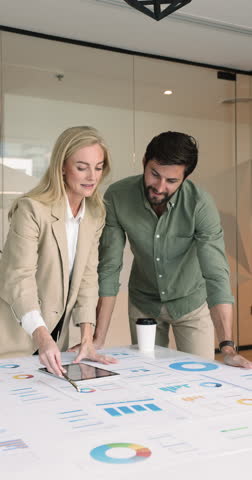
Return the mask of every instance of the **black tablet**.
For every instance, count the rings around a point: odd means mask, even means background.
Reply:
[[[119,375],[119,373],[113,372],[99,367],[91,366],[87,364],[83,363],[79,363],[75,364],[74,363],[70,364],[62,365],[66,371],[66,374],[69,379],[73,381],[90,380],[101,378],[109,377]],[[51,373],[45,368],[39,368],[39,371],[53,376],[57,376],[55,374]]]

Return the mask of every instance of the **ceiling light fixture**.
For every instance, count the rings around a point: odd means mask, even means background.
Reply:
[[[124,0],[127,4],[138,10],[143,13],[158,21],[162,19],[191,2],[191,0],[172,0],[168,1],[158,0]]]
[[[170,90],[166,90],[162,93],[165,95],[171,95],[173,92]]]

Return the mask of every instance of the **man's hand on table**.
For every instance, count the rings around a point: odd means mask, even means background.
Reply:
[[[102,363],[107,365],[113,363],[117,363],[117,360],[115,358],[105,355],[99,354],[95,349],[95,347],[92,341],[89,341],[85,340],[80,344],[78,344],[68,349],[68,352],[78,352],[78,354],[76,358],[73,362],[73,363],[77,363],[84,359]]]
[[[236,350],[231,347],[224,347],[221,351],[222,354],[224,358],[224,363],[230,366],[245,368],[252,369],[252,362],[251,362],[244,357],[240,355],[236,352]]]
[[[104,346],[105,341],[97,337],[96,336],[95,334],[93,338],[93,343],[96,350],[102,349]]]

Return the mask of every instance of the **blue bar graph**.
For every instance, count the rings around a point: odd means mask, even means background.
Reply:
[[[160,408],[154,404],[145,404],[146,407],[153,411],[159,411],[162,409]]]
[[[105,408],[104,410],[112,416],[121,416],[121,413],[119,412],[114,408]]]
[[[119,409],[122,413],[126,414],[130,414],[135,413],[133,410],[126,406],[121,406],[123,407],[118,407],[118,411]]]
[[[132,408],[138,412],[141,412],[147,410],[141,405],[132,405],[131,408]]]
[[[110,415],[114,417],[118,417],[122,416],[122,414],[128,415],[129,414],[139,413],[151,411],[152,412],[157,412],[162,410],[162,409],[153,403],[145,403],[144,405],[136,404],[131,404],[127,406],[116,406],[116,405],[112,408],[113,407],[104,408],[104,411],[108,413]],[[124,402],[118,402],[118,404],[122,403]]]

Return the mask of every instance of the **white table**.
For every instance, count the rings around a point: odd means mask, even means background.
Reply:
[[[103,380],[79,382],[82,390],[80,394],[67,382],[38,372],[39,363],[37,357],[0,359],[0,390],[1,406],[0,429],[0,472],[5,480],[41,480],[46,478],[82,480],[92,475],[92,479],[124,480],[142,478],[146,480],[155,478],[164,479],[171,477],[175,480],[225,478],[236,480],[239,475],[250,472],[252,441],[252,371],[228,367],[217,362],[210,362],[198,357],[159,347],[152,353],[141,354],[135,346],[114,348],[105,351],[118,358],[118,364],[108,366],[110,370],[118,371],[120,375]],[[63,353],[63,360],[66,364],[74,358],[73,354]]]

